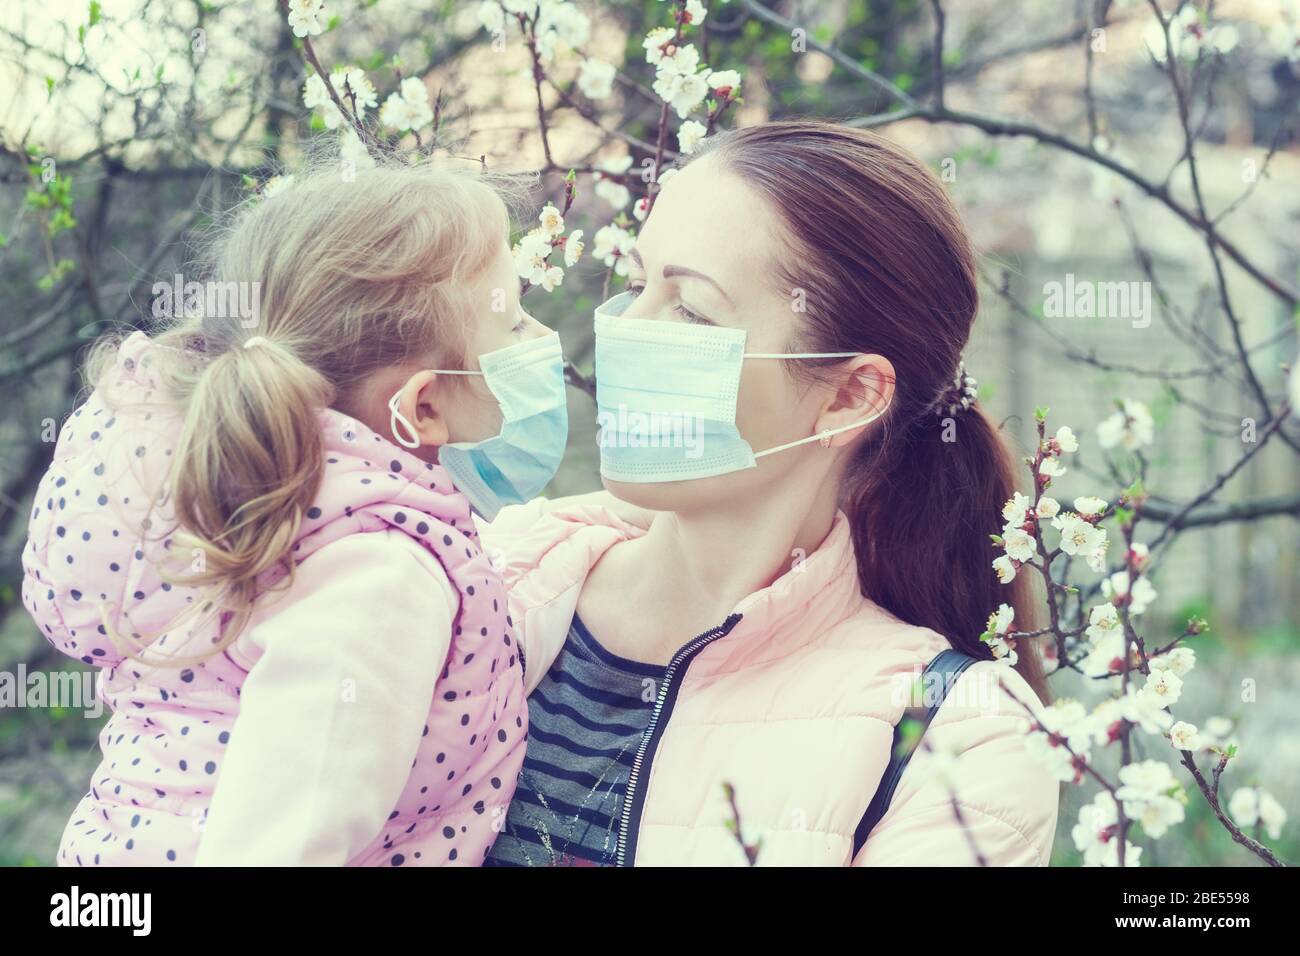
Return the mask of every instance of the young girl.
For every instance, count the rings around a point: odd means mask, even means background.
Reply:
[[[471,515],[534,496],[551,477],[562,453],[567,422],[559,340],[520,309],[503,201],[480,175],[428,168],[376,168],[344,182],[335,171],[306,176],[247,210],[218,241],[207,283],[183,290],[187,317],[153,340],[141,332],[101,349],[91,371],[95,392],[66,422],[36,499],[25,554],[24,601],[49,641],[69,655],[100,668],[99,693],[115,712],[102,733],[103,759],[64,833],[58,861],[66,865],[183,864],[479,865],[513,794],[527,732],[520,663],[502,585],[478,541]],[[254,304],[237,315],[220,314],[222,298]]]

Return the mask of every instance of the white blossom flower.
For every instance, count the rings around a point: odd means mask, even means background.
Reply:
[[[1014,561],[1010,557],[1003,555],[991,562],[1000,583],[1005,585],[1014,580],[1017,572],[1017,567]]]
[[[654,91],[662,99],[674,108],[680,118],[684,119],[694,110],[700,106],[708,95],[709,89],[702,74],[664,70],[662,66],[653,87]]]
[[[537,14],[539,5],[538,0],[500,0],[506,12],[531,18]]]
[[[1195,652],[1191,647],[1179,646],[1163,654],[1153,657],[1149,661],[1149,666],[1152,671],[1163,670],[1168,670],[1180,678],[1184,677],[1195,667]]]
[[[1109,546],[1109,540],[1105,540],[1100,547],[1094,550],[1086,555],[1086,562],[1091,570],[1097,573],[1103,573],[1106,569],[1106,553]]]
[[[1171,670],[1153,670],[1147,678],[1140,692],[1153,704],[1163,707],[1171,707],[1176,703],[1181,695],[1183,680]]]
[[[1108,449],[1118,445],[1128,451],[1133,451],[1152,443],[1154,436],[1154,421],[1147,406],[1140,402],[1126,399],[1122,403],[1122,408],[1098,425],[1097,430],[1098,441],[1101,448]]]
[[[1003,546],[1007,556],[1016,561],[1023,563],[1031,560],[1035,553],[1036,546],[1035,539],[1021,528],[1006,527],[1003,533]]]
[[[1039,467],[1039,474],[1052,478],[1063,476],[1067,470],[1056,457],[1045,457]]]
[[[327,129],[337,129],[342,122],[343,118],[341,113],[329,94],[324,80],[317,74],[312,73],[305,82],[303,93],[303,102],[308,109],[318,112]]]
[[[1120,630],[1120,619],[1115,605],[1107,603],[1094,606],[1090,612],[1089,625],[1086,633],[1091,638],[1097,638]]]
[[[586,43],[590,37],[590,21],[587,15],[576,5],[572,3],[542,0],[535,30],[538,34],[551,34],[555,39],[571,48],[576,48]]]
[[[985,641],[995,659],[1010,666],[1015,666],[1018,660],[1018,655],[1016,651],[1014,642],[1000,636],[992,636]]]
[[[380,120],[384,125],[401,132],[412,130],[419,130],[433,121],[433,111],[428,99],[428,91],[419,77],[408,77],[402,81],[398,91],[389,95],[380,111]]]
[[[1002,602],[994,613],[990,615],[987,624],[987,630],[999,636],[1008,633],[1014,620],[1014,607]]]
[[[1042,496],[1039,500],[1038,504],[1034,510],[1039,518],[1048,519],[1054,518],[1060,512],[1060,505],[1057,500],[1049,496]]]
[[[636,201],[633,207],[633,216],[636,221],[640,222],[644,222],[648,216],[649,212],[649,197],[642,197]]]
[[[600,259],[606,267],[612,267],[617,275],[628,275],[628,256],[635,243],[635,237],[625,229],[612,223],[599,229],[594,236],[592,253],[594,257]]]
[[[601,99],[610,95],[612,91],[612,86],[616,73],[616,69],[612,64],[599,60],[588,58],[582,61],[577,84],[582,93],[589,98],[595,100]]]
[[[324,14],[324,5],[323,0],[290,0],[288,7],[288,23],[292,30],[295,37],[302,38],[319,35],[324,31],[324,25],[319,21]]]
[[[1198,750],[1201,746],[1200,736],[1195,726],[1184,721],[1178,721],[1170,729],[1169,734],[1171,742],[1175,749],[1191,751]]]
[[[547,203],[538,216],[543,232],[550,236],[557,236],[563,232],[565,227],[564,219],[556,206],[552,203]]]
[[[542,229],[536,229],[522,237],[513,250],[517,274],[532,285],[543,285],[549,266],[547,260],[552,250],[551,238]]]
[[[564,272],[562,268],[558,266],[550,266],[544,270],[540,284],[545,291],[551,292],[561,284],[564,276]]]
[[[582,239],[584,231],[579,229],[572,232],[567,239],[564,245],[565,266],[571,268],[579,261],[585,248]]]
[[[1088,628],[1091,639],[1088,656],[1080,664],[1084,674],[1090,677],[1101,677],[1114,673],[1118,673],[1123,669],[1125,640],[1122,630],[1095,630]]]
[[[361,68],[352,67],[332,71],[331,82],[335,90],[344,101],[349,103],[355,100],[356,109],[355,114],[358,119],[362,118],[367,108],[374,108],[377,104],[377,91]]]
[[[1085,557],[1099,550],[1105,550],[1107,543],[1106,532],[1075,514],[1070,512],[1065,512],[1052,519],[1052,525],[1060,531],[1061,535],[1060,547],[1064,553]]]
[[[1002,508],[1002,516],[1007,525],[1019,527],[1025,523],[1028,510],[1033,502],[1025,495],[1017,490]]]
[[[1160,63],[1165,62],[1171,52],[1176,57],[1188,60],[1195,60],[1203,54],[1226,54],[1236,47],[1241,37],[1237,27],[1229,23],[1211,24],[1193,4],[1188,4],[1169,19],[1167,43],[1164,28],[1158,23],[1152,22],[1144,34],[1144,41],[1153,58]]]
[[[643,47],[646,51],[646,62],[652,65],[658,65],[664,58],[664,47],[672,42],[676,31],[667,27],[660,27],[649,31],[643,42]]]
[[[704,22],[708,10],[700,0],[687,0],[685,7],[685,12],[688,17],[688,22],[693,25],[698,25]]]
[[[1102,790],[1095,796],[1093,801],[1080,809],[1078,823],[1071,829],[1071,836],[1077,849],[1083,854],[1085,867],[1115,867],[1119,865],[1118,817],[1118,807],[1113,797],[1108,791]],[[1125,841],[1124,863],[1126,867],[1139,867],[1142,848]]]
[[[712,71],[708,77],[708,86],[721,94],[725,89],[729,95],[734,96],[738,94],[741,82],[741,75],[735,70]]]
[[[1140,542],[1134,542],[1129,549],[1129,556],[1128,563],[1140,571],[1146,565],[1149,557],[1149,550],[1147,545]]]
[[[1144,732],[1163,735],[1167,733],[1175,720],[1164,708],[1158,698],[1130,686],[1127,693],[1116,700],[1118,714]]]
[[[1077,452],[1079,445],[1076,437],[1072,430],[1069,426],[1062,426],[1056,431],[1055,439],[1060,448],[1063,453],[1072,453]]]
[[[1085,516],[1094,516],[1103,513],[1107,506],[1107,502],[1103,498],[1086,496],[1074,498],[1074,507],[1079,514]]]
[[[693,74],[700,68],[700,58],[698,49],[692,44],[687,44],[675,46],[668,52],[663,55],[657,65],[657,73],[661,76],[666,73],[686,75]]]
[[[677,134],[680,151],[685,154],[693,153],[699,143],[706,135],[706,127],[697,121],[689,120],[680,125]]]
[[[1125,803],[1126,813],[1130,813],[1142,826],[1147,835],[1153,838],[1164,836],[1170,827],[1182,822],[1185,817],[1184,804],[1174,796],[1162,796],[1144,801],[1131,808]]]
[[[1172,791],[1180,788],[1168,764],[1158,760],[1148,760],[1129,764],[1121,768],[1119,772],[1120,787],[1116,791],[1116,798],[1126,805],[1166,795]]]
[[[596,196],[606,201],[615,209],[623,209],[631,200],[631,193],[625,185],[608,177],[624,175],[630,168],[634,159],[629,153],[620,157],[606,162],[599,166],[594,175],[596,183],[594,190]]]
[[[1282,829],[1287,819],[1286,811],[1271,794],[1256,787],[1245,787],[1235,791],[1228,802],[1228,813],[1240,827],[1249,828],[1262,824],[1266,829],[1270,838],[1276,840],[1280,838]]]
[[[1045,730],[1033,729],[1025,744],[1031,755],[1051,771],[1058,781],[1074,782],[1082,771],[1075,763],[1076,757],[1086,763],[1090,754],[1091,733],[1088,713],[1080,702],[1070,699],[1061,699],[1042,709],[1039,716],[1039,722]]]
[[[1102,593],[1114,603],[1118,604],[1127,602],[1130,614],[1135,616],[1142,614],[1158,595],[1147,578],[1143,577],[1139,578],[1129,594],[1129,575],[1127,571],[1118,571],[1102,582]]]

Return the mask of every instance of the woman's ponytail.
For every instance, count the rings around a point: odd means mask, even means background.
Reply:
[[[286,346],[260,337],[247,347],[237,343],[209,360],[194,382],[174,460],[170,489],[179,529],[175,544],[192,558],[188,569],[177,579],[206,592],[211,609],[228,614],[219,647],[223,647],[238,635],[266,581],[266,574],[284,566],[304,517],[318,491],[324,464],[319,412],[330,404],[333,389],[321,374],[294,356]]]
[[[991,568],[997,553],[989,536],[998,533],[1001,508],[1015,491],[1013,463],[1003,438],[978,405],[949,417],[923,413],[907,431],[895,431],[881,442],[861,449],[846,473],[844,509],[850,518],[860,577],[865,595],[904,621],[929,628],[948,637],[955,648],[984,659],[991,655],[980,639],[989,616],[1004,602],[1015,609],[1015,630],[1034,630],[1034,602],[1029,578],[1023,575],[1002,586]],[[1037,649],[1028,641],[1021,641],[1016,668],[1045,702],[1047,690]]]

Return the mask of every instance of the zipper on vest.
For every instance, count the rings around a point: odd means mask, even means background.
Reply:
[[[741,619],[741,614],[731,614],[720,625],[702,633],[683,646],[669,662],[659,689],[655,706],[635,756],[624,796],[619,834],[616,849],[616,865],[623,868],[635,855],[636,836],[644,806],[644,791],[637,792],[637,785],[643,773],[647,773],[663,730],[676,699],[678,686],[674,679],[685,670],[691,660],[706,645],[728,634]]]

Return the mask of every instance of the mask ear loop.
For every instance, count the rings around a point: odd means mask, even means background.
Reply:
[[[858,422],[832,429],[825,430],[817,434],[780,445],[754,454],[755,459],[814,441],[821,441],[824,448],[829,446],[829,440],[832,436],[865,426],[879,419],[889,409],[887,408],[871,416]]]
[[[815,435],[780,445],[754,454],[755,459],[814,441],[820,441],[823,447],[829,447],[831,437],[869,424],[877,420],[888,411],[887,407],[874,415],[852,424],[834,429],[825,430]],[[743,358],[764,359],[804,359],[847,358],[862,354],[857,352],[843,352],[839,353],[744,353]]]
[[[388,406],[390,413],[390,432],[395,440],[405,448],[413,450],[419,448],[421,444],[416,430],[409,420],[399,411],[400,390],[389,399]],[[430,370],[441,375],[484,375],[483,371],[473,370]],[[411,438],[404,437],[397,428],[399,422]]]

